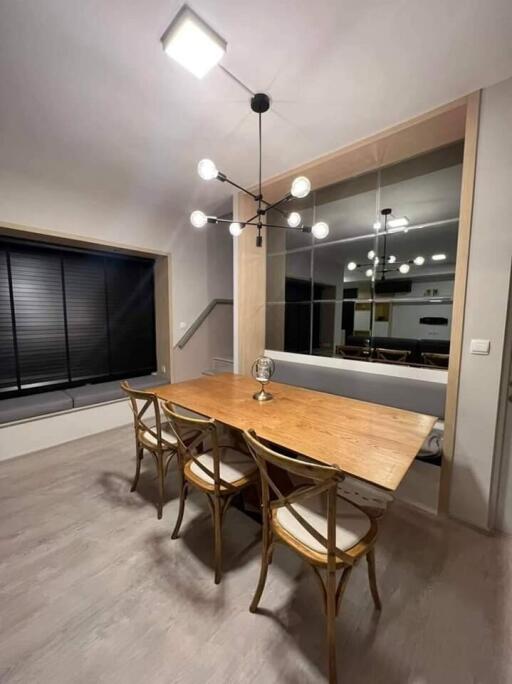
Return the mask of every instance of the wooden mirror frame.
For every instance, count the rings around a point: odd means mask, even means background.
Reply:
[[[457,256],[453,300],[453,311],[445,415],[444,459],[442,463],[438,507],[438,513],[446,514],[448,510],[454,446],[468,265],[480,107],[480,90],[446,105],[274,177],[263,183],[263,192],[270,202],[275,201],[285,194],[295,176],[305,174],[311,180],[313,188],[321,188],[407,159],[464,139],[464,149]],[[248,226],[234,243],[234,354],[235,372],[248,375],[254,359],[263,354],[265,346],[266,280],[266,248],[255,247],[255,228]],[[249,197],[241,193],[234,198],[233,216],[241,222],[253,215],[254,201]],[[263,232],[264,246],[267,237]]]

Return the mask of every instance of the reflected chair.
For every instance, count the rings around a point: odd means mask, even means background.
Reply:
[[[219,437],[217,425],[213,419],[197,419],[179,414],[171,402],[166,402],[162,408],[178,439],[178,462],[181,475],[179,511],[172,538],[178,537],[183,517],[188,485],[193,486],[206,495],[212,515],[214,530],[214,554],[215,584],[220,583],[222,574],[222,525],[225,514],[234,496],[257,481],[257,465],[245,449],[245,443],[241,445],[244,451],[237,447],[219,444]]]
[[[363,360],[368,360],[369,352],[369,348],[364,346],[348,345],[337,345],[335,350],[336,354],[344,358]]]
[[[157,473],[159,497],[157,505],[157,517],[161,520],[165,496],[165,480],[170,462],[178,451],[178,441],[174,433],[166,425],[162,425],[158,399],[155,394],[148,392],[131,388],[125,380],[120,384],[124,392],[128,395],[134,419],[134,424],[136,448],[136,472],[131,488],[132,492],[136,490],[139,478],[144,449],[150,452],[154,458]],[[147,422],[147,417],[153,413],[155,418],[155,426],[150,426]]]
[[[430,366],[437,368],[447,369],[449,364],[449,354],[439,353],[423,352],[421,355],[425,365]]]
[[[411,353],[409,350],[405,350],[389,349],[377,347],[375,350],[375,359],[381,361],[396,363],[407,363]]]
[[[375,607],[380,610],[381,605],[376,582],[374,547],[377,535],[377,522],[360,507],[339,496],[338,487],[344,476],[338,468],[287,457],[273,450],[261,442],[253,430],[243,432],[247,444],[258,466],[261,480],[263,529],[261,567],[259,580],[250,608],[250,612],[256,612],[263,592],[275,542],[284,543],[301,556],[312,568],[321,588],[327,622],[327,635],[329,682],[336,682],[336,660],[335,619],[339,611],[341,601],[354,565],[363,557],[367,559],[370,588]],[[309,483],[297,487],[284,496],[270,474],[272,467],[285,471],[290,478],[296,477]]]

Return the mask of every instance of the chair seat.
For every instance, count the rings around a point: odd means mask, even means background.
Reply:
[[[164,448],[176,448],[177,444],[177,439],[173,432],[163,427],[161,429],[161,435]],[[147,430],[143,430],[139,435],[139,440],[149,448],[156,448],[158,444],[157,438]]]
[[[241,480],[246,480],[252,476],[257,470],[257,465],[250,456],[231,447],[220,447],[220,479],[228,483],[235,485]],[[213,488],[214,484],[213,478],[203,471],[195,462],[191,460],[187,463],[186,470],[192,476],[194,480],[199,481],[206,486]],[[206,468],[213,473],[214,466],[213,453],[204,453],[196,457],[199,462]]]
[[[372,525],[369,516],[356,506],[338,496],[336,508],[336,545],[339,550],[346,551],[352,548],[366,536],[370,530]],[[273,511],[274,520],[285,532],[295,540],[315,553],[327,555],[327,548],[314,538],[284,505]],[[298,502],[291,505],[297,513],[323,537],[327,539],[327,501],[325,496],[316,496],[306,500],[302,503]]]

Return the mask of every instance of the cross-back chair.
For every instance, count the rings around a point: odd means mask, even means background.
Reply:
[[[263,592],[275,542],[281,542],[290,547],[310,564],[321,587],[327,621],[327,634],[329,682],[336,682],[335,620],[353,567],[365,555],[367,559],[370,588],[376,609],[380,609],[381,605],[376,582],[374,549],[377,533],[377,522],[358,506],[341,497],[338,492],[338,485],[343,479],[343,472],[336,468],[282,455],[262,443],[254,431],[244,431],[246,443],[257,464],[261,479],[262,509],[263,526],[261,568],[258,584],[250,608],[250,612],[256,612]],[[289,493],[283,494],[272,477],[269,465],[285,471],[289,476],[298,478],[308,483],[297,487]]]
[[[133,415],[136,447],[136,472],[130,491],[135,491],[138,483],[142,461],[145,449],[151,453],[154,458],[157,474],[159,498],[157,505],[157,517],[161,520],[165,496],[165,479],[171,460],[177,453],[177,439],[175,435],[166,425],[162,425],[158,399],[153,393],[131,388],[127,381],[123,381],[121,385],[122,389],[128,395]],[[153,412],[155,420],[154,426],[150,425],[147,420]]]
[[[209,503],[214,527],[214,552],[215,584],[220,583],[222,572],[222,525],[225,514],[234,496],[256,481],[257,467],[250,455],[244,450],[228,445],[220,445],[217,425],[213,419],[198,419],[178,414],[172,403],[163,404],[163,410],[178,439],[178,455],[181,477],[179,513],[172,536],[173,540],[178,537],[183,518],[187,489],[190,484],[205,494]],[[195,435],[187,440],[184,436]]]
[[[432,366],[436,368],[448,368],[449,362],[449,354],[443,353],[423,352],[421,355],[423,360],[426,365]]]
[[[390,349],[377,347],[375,350],[375,356],[376,360],[391,362],[396,363],[406,363],[411,355],[411,352],[408,350],[404,350]]]

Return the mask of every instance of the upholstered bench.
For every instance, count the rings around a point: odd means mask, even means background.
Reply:
[[[8,423],[65,411],[74,408],[80,408],[113,401],[125,398],[125,396],[120,387],[120,380],[91,384],[59,391],[46,392],[0,400],[0,424]],[[168,378],[160,373],[127,379],[131,386],[137,389],[144,389],[169,383]]]
[[[73,403],[72,399],[66,392],[62,390],[5,399],[0,400],[0,423],[7,423],[39,416],[68,410],[73,408]]]

